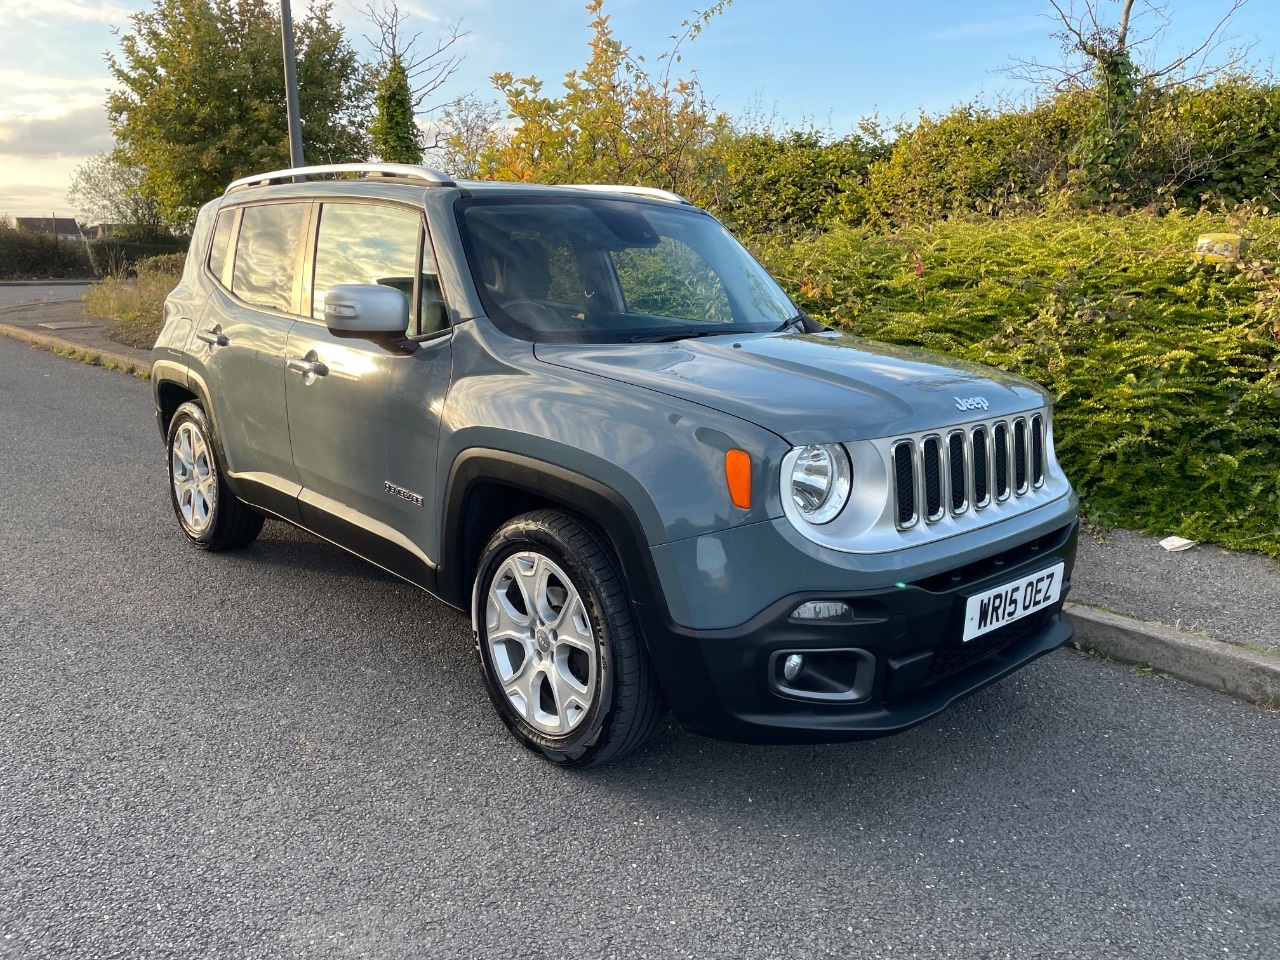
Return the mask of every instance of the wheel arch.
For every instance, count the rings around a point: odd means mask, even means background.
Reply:
[[[516,516],[542,508],[561,509],[588,522],[603,534],[619,560],[631,600],[665,608],[660,582],[641,523],[628,502],[612,488],[589,477],[548,462],[504,451],[474,448],[463,452],[452,465],[445,490],[437,587],[441,599],[463,610],[469,609],[471,585],[485,544],[501,525]]]
[[[185,402],[196,401],[205,406],[200,397],[188,386],[174,380],[164,379],[157,381],[155,389],[158,422],[162,435],[166,435],[170,423],[178,408]]]
[[[157,421],[162,437],[167,437],[168,428],[173,416],[182,403],[192,401],[198,403],[203,409],[212,434],[211,438],[220,462],[226,470],[228,462],[217,415],[207,387],[201,378],[188,369],[182,371],[185,375],[181,380],[168,368],[170,364],[158,362],[153,365],[153,379]],[[233,477],[227,476],[226,482],[238,496],[239,490]]]

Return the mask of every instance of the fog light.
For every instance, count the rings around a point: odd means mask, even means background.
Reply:
[[[807,601],[798,606],[791,615],[793,619],[822,620],[850,618],[851,610],[847,603],[840,601],[819,601]]]
[[[804,662],[804,656],[797,654],[791,654],[786,657],[783,666],[783,676],[788,681],[794,681],[803,668]]]

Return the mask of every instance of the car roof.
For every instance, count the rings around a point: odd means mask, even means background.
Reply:
[[[445,174],[427,167],[402,164],[337,164],[273,171],[242,178],[230,184],[224,194],[225,200],[293,196],[353,196],[403,199],[406,190],[453,188],[465,196],[511,196],[582,197],[584,193],[691,206],[689,201],[675,193],[657,188],[622,184],[589,184],[549,185],[507,181],[471,180],[454,181]],[[308,180],[298,177],[343,174],[345,179]]]

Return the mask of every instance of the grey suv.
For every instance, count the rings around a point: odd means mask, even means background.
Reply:
[[[156,414],[167,443],[172,504],[186,538],[211,551],[247,546],[267,515],[299,525],[469,612],[484,678],[498,714],[517,738],[557,764],[600,762],[642,745],[670,707],[687,730],[736,741],[790,743],[854,739],[901,731],[1064,643],[1072,631],[1061,610],[1076,550],[1078,502],[1054,455],[1050,398],[1018,376],[835,332],[809,319],[716,219],[669,192],[618,186],[553,187],[453,180],[421,166],[343,165],[267,173],[237,181],[199,213],[183,279],[167,300],[165,327],[152,356]]]

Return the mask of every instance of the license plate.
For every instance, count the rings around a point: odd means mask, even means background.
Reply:
[[[977,637],[1029,615],[1059,600],[1064,563],[1060,562],[1051,567],[968,598],[962,641],[966,643]]]

